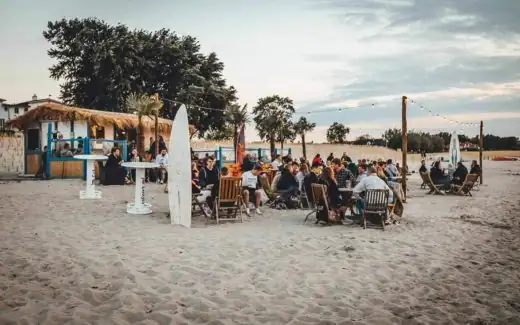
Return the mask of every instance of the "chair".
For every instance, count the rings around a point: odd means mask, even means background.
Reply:
[[[365,194],[364,206],[362,214],[363,228],[366,229],[366,225],[367,215],[376,215],[380,216],[380,222],[384,231],[385,229],[385,222],[388,217],[388,205],[389,191],[377,189],[378,190],[367,190]]]
[[[303,195],[304,194],[308,204],[309,209],[311,210],[306,216],[304,220],[304,223],[308,220],[309,216],[313,214],[314,213],[318,214],[317,207],[312,195],[309,199],[309,197],[305,191],[303,191]],[[314,185],[313,183],[311,186]]]
[[[197,213],[196,207],[197,209],[197,206],[199,210],[198,213],[202,215],[207,219],[209,218],[209,217],[206,212],[206,209],[204,208],[208,207],[206,202],[201,202],[197,199],[203,194],[197,193],[192,193],[192,213]]]
[[[435,185],[431,179],[429,171],[424,173],[420,173],[421,177],[423,181],[430,190],[427,194],[436,194],[445,195],[445,193],[441,192],[440,189],[443,185]]]
[[[453,185],[453,189],[452,194],[458,195],[467,196],[467,195],[472,196],[471,192],[477,183],[479,176],[478,174],[467,174],[463,184],[461,185]]]
[[[214,204],[214,211],[217,225],[221,220],[238,221],[243,222],[242,215],[242,208],[243,204],[242,195],[242,181],[241,177],[221,177],[219,183],[219,192]]]
[[[328,224],[330,220],[335,220],[335,218],[330,212],[329,203],[327,195],[327,186],[323,184],[311,184],[312,194],[313,199],[314,203],[314,211],[312,211],[316,213],[316,224],[320,221],[326,221]],[[319,218],[321,213],[323,218]],[[304,221],[304,223],[307,219],[307,216]]]

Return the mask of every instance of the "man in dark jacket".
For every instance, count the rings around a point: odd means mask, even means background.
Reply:
[[[462,162],[458,162],[457,167],[457,168],[453,174],[453,184],[460,185],[462,185],[465,180],[468,173],[468,171],[466,167],[464,166]]]
[[[277,184],[277,192],[286,192],[297,193],[299,186],[295,176],[298,167],[297,163],[293,162],[287,165],[287,167],[282,168],[280,178]]]

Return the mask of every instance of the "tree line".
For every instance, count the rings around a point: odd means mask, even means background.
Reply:
[[[272,156],[277,141],[282,145],[299,137],[302,142],[304,155],[306,155],[305,136],[315,128],[316,124],[303,117],[293,122],[295,110],[292,99],[275,94],[258,99],[250,115],[247,105],[239,105],[237,91],[223,76],[224,64],[214,52],[207,54],[202,53],[199,41],[193,36],[181,36],[173,31],[166,29],[151,31],[132,29],[122,24],[112,25],[95,18],[80,19],[65,19],[49,22],[43,36],[51,44],[47,54],[56,62],[49,68],[51,78],[60,82],[60,97],[66,104],[107,111],[128,112],[137,110],[139,114],[148,114],[153,111],[157,116],[173,119],[181,103],[186,104],[190,124],[196,126],[196,136],[208,139],[232,139],[236,142],[240,126],[253,121],[262,140],[269,142]],[[414,150],[418,148],[435,151],[447,142],[443,136],[411,132],[408,139],[409,149]],[[328,143],[347,143],[346,137],[351,129],[342,123],[335,122],[327,129],[326,136]],[[386,131],[382,139],[371,139],[371,144],[383,144],[395,149],[400,148],[400,130],[394,129]],[[513,144],[502,138],[487,135],[483,142],[491,147],[507,147]],[[160,103],[142,98],[143,94],[158,94],[161,99]],[[139,136],[138,148],[142,149],[144,140]],[[358,143],[368,139],[357,138]]]

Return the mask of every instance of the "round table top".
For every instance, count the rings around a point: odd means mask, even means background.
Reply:
[[[122,166],[130,168],[152,168],[156,168],[160,166],[160,164],[152,162],[125,162],[121,164],[123,165]]]
[[[74,155],[73,157],[74,159],[89,160],[107,160],[108,158],[107,156],[99,155],[94,155],[85,154],[81,155]]]
[[[338,190],[341,192],[352,192],[353,190],[353,188],[339,188]]]

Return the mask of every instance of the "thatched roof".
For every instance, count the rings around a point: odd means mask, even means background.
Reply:
[[[48,102],[41,105],[16,118],[8,121],[7,126],[23,130],[30,126],[35,121],[42,121],[46,120],[66,122],[72,120],[83,120],[99,126],[108,125],[112,124],[121,129],[137,128],[138,124],[138,117],[134,114],[111,112],[87,109],[69,106],[57,103]],[[172,121],[164,118],[159,118],[159,131],[166,132],[170,132]],[[145,128],[154,128],[154,118],[143,117],[142,122]]]

